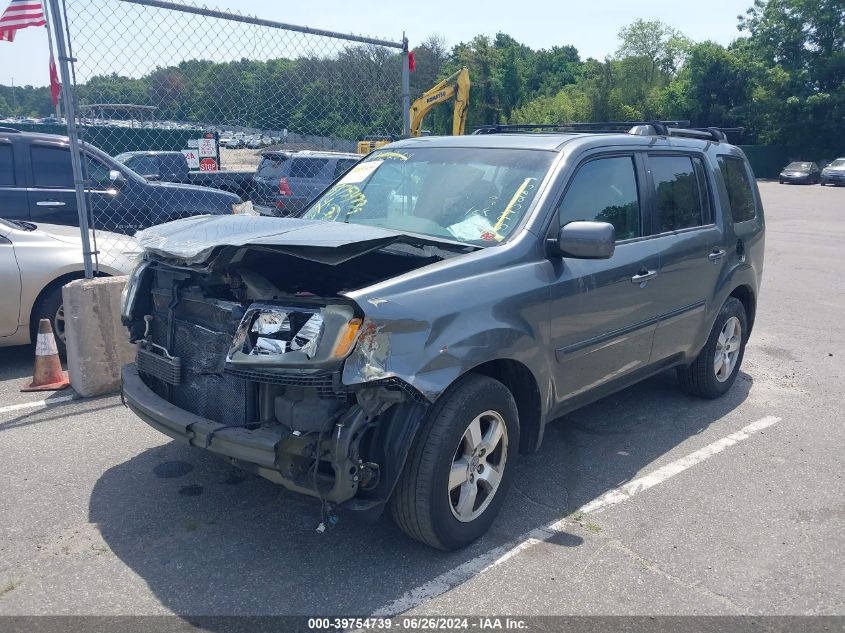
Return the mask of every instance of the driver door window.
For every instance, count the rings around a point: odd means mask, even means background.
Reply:
[[[595,221],[608,222],[614,226],[617,241],[640,237],[642,233],[641,228],[641,213],[635,168],[632,156],[614,156],[590,161],[579,168],[558,209],[560,227],[573,221]]]

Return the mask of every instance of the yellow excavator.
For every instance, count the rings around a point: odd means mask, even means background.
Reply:
[[[464,135],[469,104],[470,78],[468,69],[464,67],[434,86],[412,103],[410,110],[410,128],[411,136],[416,137],[420,136],[422,132],[422,123],[425,116],[433,107],[450,99],[455,98],[452,127],[452,135]],[[366,154],[391,142],[396,139],[387,136],[379,137],[372,136],[358,142],[357,151],[361,154]]]

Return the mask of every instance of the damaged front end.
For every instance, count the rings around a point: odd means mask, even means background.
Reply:
[[[233,464],[281,484],[286,488],[359,510],[380,509],[388,498],[403,466],[408,449],[430,402],[410,384],[384,373],[384,355],[390,353],[375,326],[345,293],[441,260],[444,254],[418,247],[403,249],[401,244],[386,249],[369,245],[340,265],[318,255],[265,246],[224,245],[191,262],[150,251],[128,285],[123,317],[138,350],[136,363],[123,368],[124,397],[129,407],[150,425],[176,439],[224,456]],[[359,344],[366,350],[364,366],[355,369],[355,384],[344,383],[344,364]]]

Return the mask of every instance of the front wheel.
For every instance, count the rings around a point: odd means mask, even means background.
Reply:
[[[463,378],[434,405],[413,445],[391,501],[391,510],[394,521],[409,536],[435,548],[453,550],[466,546],[486,532],[499,512],[511,482],[519,441],[519,423],[516,405],[510,392],[503,384],[489,377],[471,374]]]
[[[743,304],[734,297],[730,297],[725,303],[716,319],[706,344],[691,365],[678,368],[677,373],[682,388],[690,394],[705,398],[716,398],[727,392],[734,383],[742,361],[748,336],[747,316]]]

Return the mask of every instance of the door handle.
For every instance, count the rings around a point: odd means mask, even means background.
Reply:
[[[649,270],[643,269],[637,274],[631,277],[631,282],[635,284],[641,284],[656,277],[658,273],[654,270]]]
[[[708,256],[709,260],[713,262],[717,262],[725,256],[726,251],[722,249],[714,249]]]
[[[54,200],[46,200],[44,201],[37,201],[36,204],[38,206],[51,207],[55,207],[66,206],[65,202]]]

